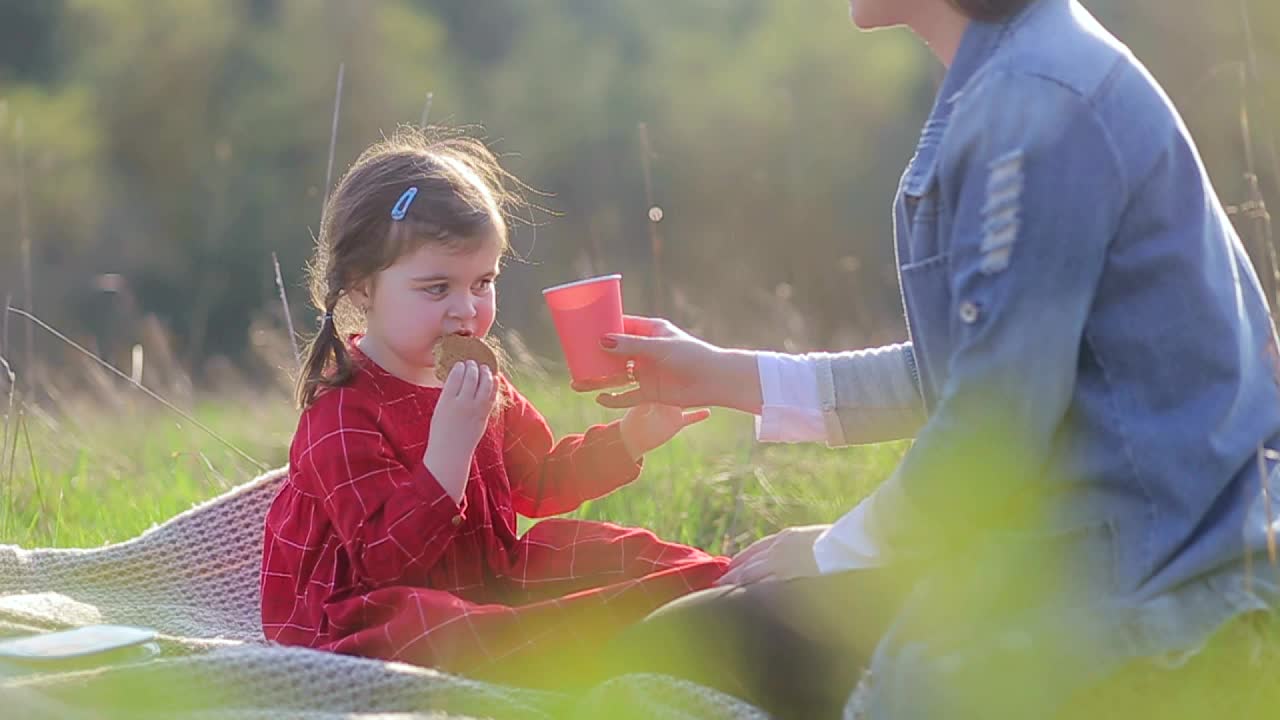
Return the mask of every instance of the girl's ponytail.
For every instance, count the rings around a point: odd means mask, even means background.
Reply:
[[[335,309],[341,296],[341,288],[331,286],[324,297],[323,307],[324,313],[321,320],[320,329],[307,346],[305,362],[296,386],[296,399],[299,407],[304,409],[310,405],[323,388],[339,386],[349,381],[355,370],[354,363],[345,346],[345,342],[338,330]]]

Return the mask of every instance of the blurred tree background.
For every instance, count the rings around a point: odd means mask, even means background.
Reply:
[[[545,356],[559,357],[538,289],[592,273],[622,271],[629,311],[664,314],[718,342],[798,350],[849,348],[905,337],[892,260],[890,202],[942,72],[928,51],[906,32],[856,33],[840,0],[0,0],[0,299],[33,311],[120,366],[151,335],[167,338],[166,352],[199,379],[215,360],[253,375],[289,369],[265,367],[252,351],[255,332],[285,328],[271,256],[279,257],[296,327],[309,332],[316,313],[304,305],[303,270],[321,214],[338,66],[345,63],[334,176],[378,135],[420,120],[428,104],[432,123],[475,125],[517,175],[544,194],[530,198],[550,211],[518,229],[513,243],[527,261],[509,264],[498,321]],[[1266,151],[1280,115],[1280,4],[1249,0],[1259,82],[1244,83],[1248,54],[1238,0],[1084,0],[1146,63],[1185,115],[1224,202],[1236,206],[1249,199],[1241,116],[1246,108],[1262,193],[1277,206],[1275,166]],[[20,369],[29,358],[56,366],[65,348],[37,332],[34,352],[26,354],[27,323],[8,315],[2,352]],[[649,205],[661,207],[662,256],[655,261]]]

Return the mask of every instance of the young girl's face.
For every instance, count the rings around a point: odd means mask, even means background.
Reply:
[[[400,258],[394,264],[378,273],[373,280],[353,292],[357,303],[366,308],[367,330],[360,347],[386,370],[410,382],[422,385],[440,385],[434,374],[433,349],[438,339],[447,334],[467,334],[484,337],[492,326],[496,312],[495,281],[499,273],[502,246],[496,234],[485,238],[478,248],[468,251],[459,251],[429,244]]]

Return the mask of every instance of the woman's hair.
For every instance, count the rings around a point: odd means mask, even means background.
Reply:
[[[1035,0],[950,0],[952,4],[972,19],[986,21],[991,21],[1004,19],[1016,13]]]
[[[350,380],[356,369],[339,327],[359,328],[362,324],[359,309],[343,299],[356,284],[369,280],[407,254],[430,243],[468,253],[491,237],[497,237],[504,255],[508,250],[507,211],[520,203],[518,180],[502,169],[493,153],[479,140],[454,133],[401,128],[392,137],[367,148],[341,178],[325,206],[318,244],[308,268],[311,301],[321,314],[320,328],[306,348],[304,364],[296,385],[296,400],[301,408],[308,407],[323,388],[341,386]],[[393,218],[393,209],[400,210],[409,187],[416,188],[402,217]]]

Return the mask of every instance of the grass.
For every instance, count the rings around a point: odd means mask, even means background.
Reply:
[[[22,406],[15,454],[11,430],[9,454],[0,470],[0,543],[34,546],[87,547],[124,540],[194,504],[255,476],[260,470],[231,449],[141,395],[123,392],[106,407],[84,407],[54,415],[34,406]],[[606,497],[587,503],[572,516],[653,528],[662,537],[728,553],[781,526],[832,521],[887,476],[904,448],[895,444],[838,450],[798,446],[760,446],[754,442],[749,417],[718,410],[710,420],[687,430],[648,456],[640,480]],[[268,468],[284,465],[297,416],[284,390],[269,393],[233,392],[200,400],[188,409],[192,415]],[[588,395],[574,394],[559,379],[526,378],[518,384],[558,433],[574,432],[619,416],[595,405]]]
[[[0,542],[28,546],[89,547],[127,539],[193,505],[255,476],[260,469],[181,419],[150,407],[147,398],[127,398],[110,408],[87,408],[55,416],[30,405],[21,408],[16,453],[10,437],[11,469],[3,472],[0,505]],[[193,414],[256,459],[273,466],[285,463],[292,416],[285,402],[261,402],[246,394],[240,401],[201,401],[192,408]]]

